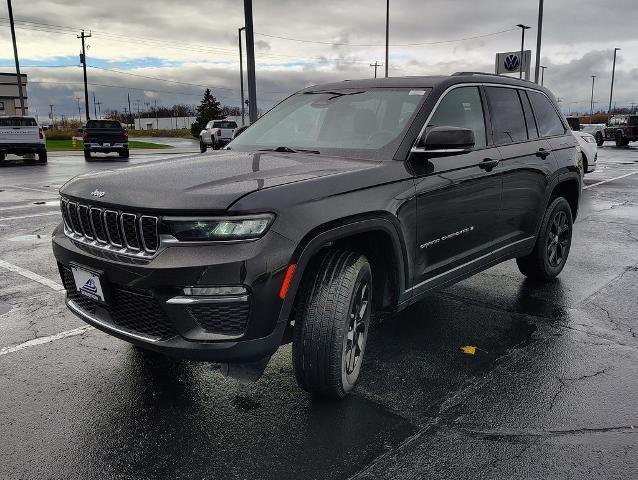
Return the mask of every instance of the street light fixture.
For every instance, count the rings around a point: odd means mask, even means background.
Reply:
[[[522,33],[521,48],[520,54],[519,77],[521,79],[523,78],[523,74],[524,52],[524,46],[525,30],[532,28],[529,26],[527,26],[523,24],[517,24],[516,26],[520,28],[521,28]]]
[[[617,47],[614,50],[613,64],[612,71],[611,85],[610,94],[609,106],[608,113],[612,113],[611,112],[613,93],[614,81],[615,71],[616,59],[617,51],[621,49]]]

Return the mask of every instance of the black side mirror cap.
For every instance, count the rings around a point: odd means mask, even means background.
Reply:
[[[475,143],[474,132],[470,129],[462,127],[448,126],[439,126],[426,129],[425,133],[418,139],[415,145],[410,152],[414,154],[423,154],[429,157],[456,155],[469,152],[474,147]]]

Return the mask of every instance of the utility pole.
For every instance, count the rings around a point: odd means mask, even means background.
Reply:
[[[376,60],[374,64],[370,64],[370,67],[374,67],[374,77],[376,80],[377,76],[377,68],[381,66],[383,66],[383,64],[379,64]]]
[[[246,43],[247,65],[248,84],[249,118],[251,124],[255,122],[258,117],[258,113],[256,91],[255,61],[254,48],[253,16],[252,13],[252,0],[244,0],[245,26]]]
[[[94,115],[97,119],[97,108],[95,92],[93,92],[93,97],[94,111]]]
[[[12,6],[11,0],[7,0],[11,34],[12,38],[16,71],[17,76],[18,90],[20,103],[21,115],[24,116],[25,114],[25,108],[23,88],[18,54],[13,15]]]
[[[76,37],[81,39],[82,47],[82,52],[80,55],[80,60],[83,66],[84,87],[85,99],[85,114],[87,123],[90,118],[89,102],[88,91],[87,74],[86,63],[86,56],[85,39],[91,37],[91,34],[86,35],[83,29],[80,35]]]
[[[389,52],[389,0],[386,0],[386,19],[385,42],[385,78],[388,78]]]
[[[611,113],[612,100],[613,96],[614,79],[615,75],[615,70],[617,51],[621,49],[619,48],[614,48],[613,66],[612,69],[611,85],[610,94],[609,106],[608,113]]]
[[[53,107],[56,105],[50,104],[49,103],[50,110],[50,114],[49,116],[51,120],[52,126],[55,127],[55,123],[53,111]]]
[[[157,105],[157,100],[155,100],[154,103],[155,112],[156,122],[156,129],[160,130],[159,129],[159,119]]]
[[[238,30],[239,52],[240,74],[240,81],[241,103],[241,108],[242,126],[246,125],[245,124],[245,115],[244,94],[244,90],[243,67],[242,41],[241,35],[243,29],[244,31],[246,27],[240,27]]]
[[[542,34],[543,14],[544,0],[539,0],[538,16],[537,33],[536,57],[535,60],[535,78],[534,82],[538,84],[539,76],[539,71],[541,55],[541,42]]]
[[[593,109],[594,103],[593,99],[594,93],[594,88],[596,75],[591,75],[592,81],[591,93],[590,108],[590,124],[594,122],[592,120],[593,116]]]
[[[129,118],[129,125],[133,124],[133,116],[132,112],[131,107],[130,93],[127,93],[128,104]],[[134,124],[133,127],[134,129]]]
[[[141,103],[138,99],[136,102],[137,105],[138,117],[139,130],[141,130],[141,120],[140,107],[140,103]]]
[[[547,67],[542,65],[538,67],[541,69],[541,86],[545,85],[544,84],[544,72]],[[536,83],[538,83],[537,79],[536,78]]]
[[[634,109],[634,104],[635,106],[636,102],[631,102],[630,114],[633,113]]]
[[[532,28],[523,24],[517,24],[517,27],[520,27],[522,32],[521,47],[520,55],[519,70],[519,78],[522,79],[523,77],[524,51],[524,46],[525,30],[530,28]]]
[[[77,102],[78,108],[78,117],[80,124],[81,122],[81,109],[80,102],[81,98],[79,97],[75,97]]]
[[[98,117],[96,118],[101,119],[101,106],[102,102],[96,102],[98,109]]]

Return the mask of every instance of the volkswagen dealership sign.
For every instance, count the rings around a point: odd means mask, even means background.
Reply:
[[[495,73],[500,74],[513,74],[518,75],[520,70],[521,64],[520,51],[516,51],[514,52],[509,52],[497,53],[496,56]],[[523,65],[523,72],[525,80],[529,80],[530,74],[531,54],[531,50],[525,50],[523,53],[523,57],[522,61]]]

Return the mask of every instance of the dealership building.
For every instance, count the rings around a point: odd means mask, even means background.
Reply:
[[[19,90],[17,76],[15,73],[4,73],[0,72],[0,115],[21,115]],[[28,113],[27,88],[27,75],[22,73],[21,78],[26,113]]]

